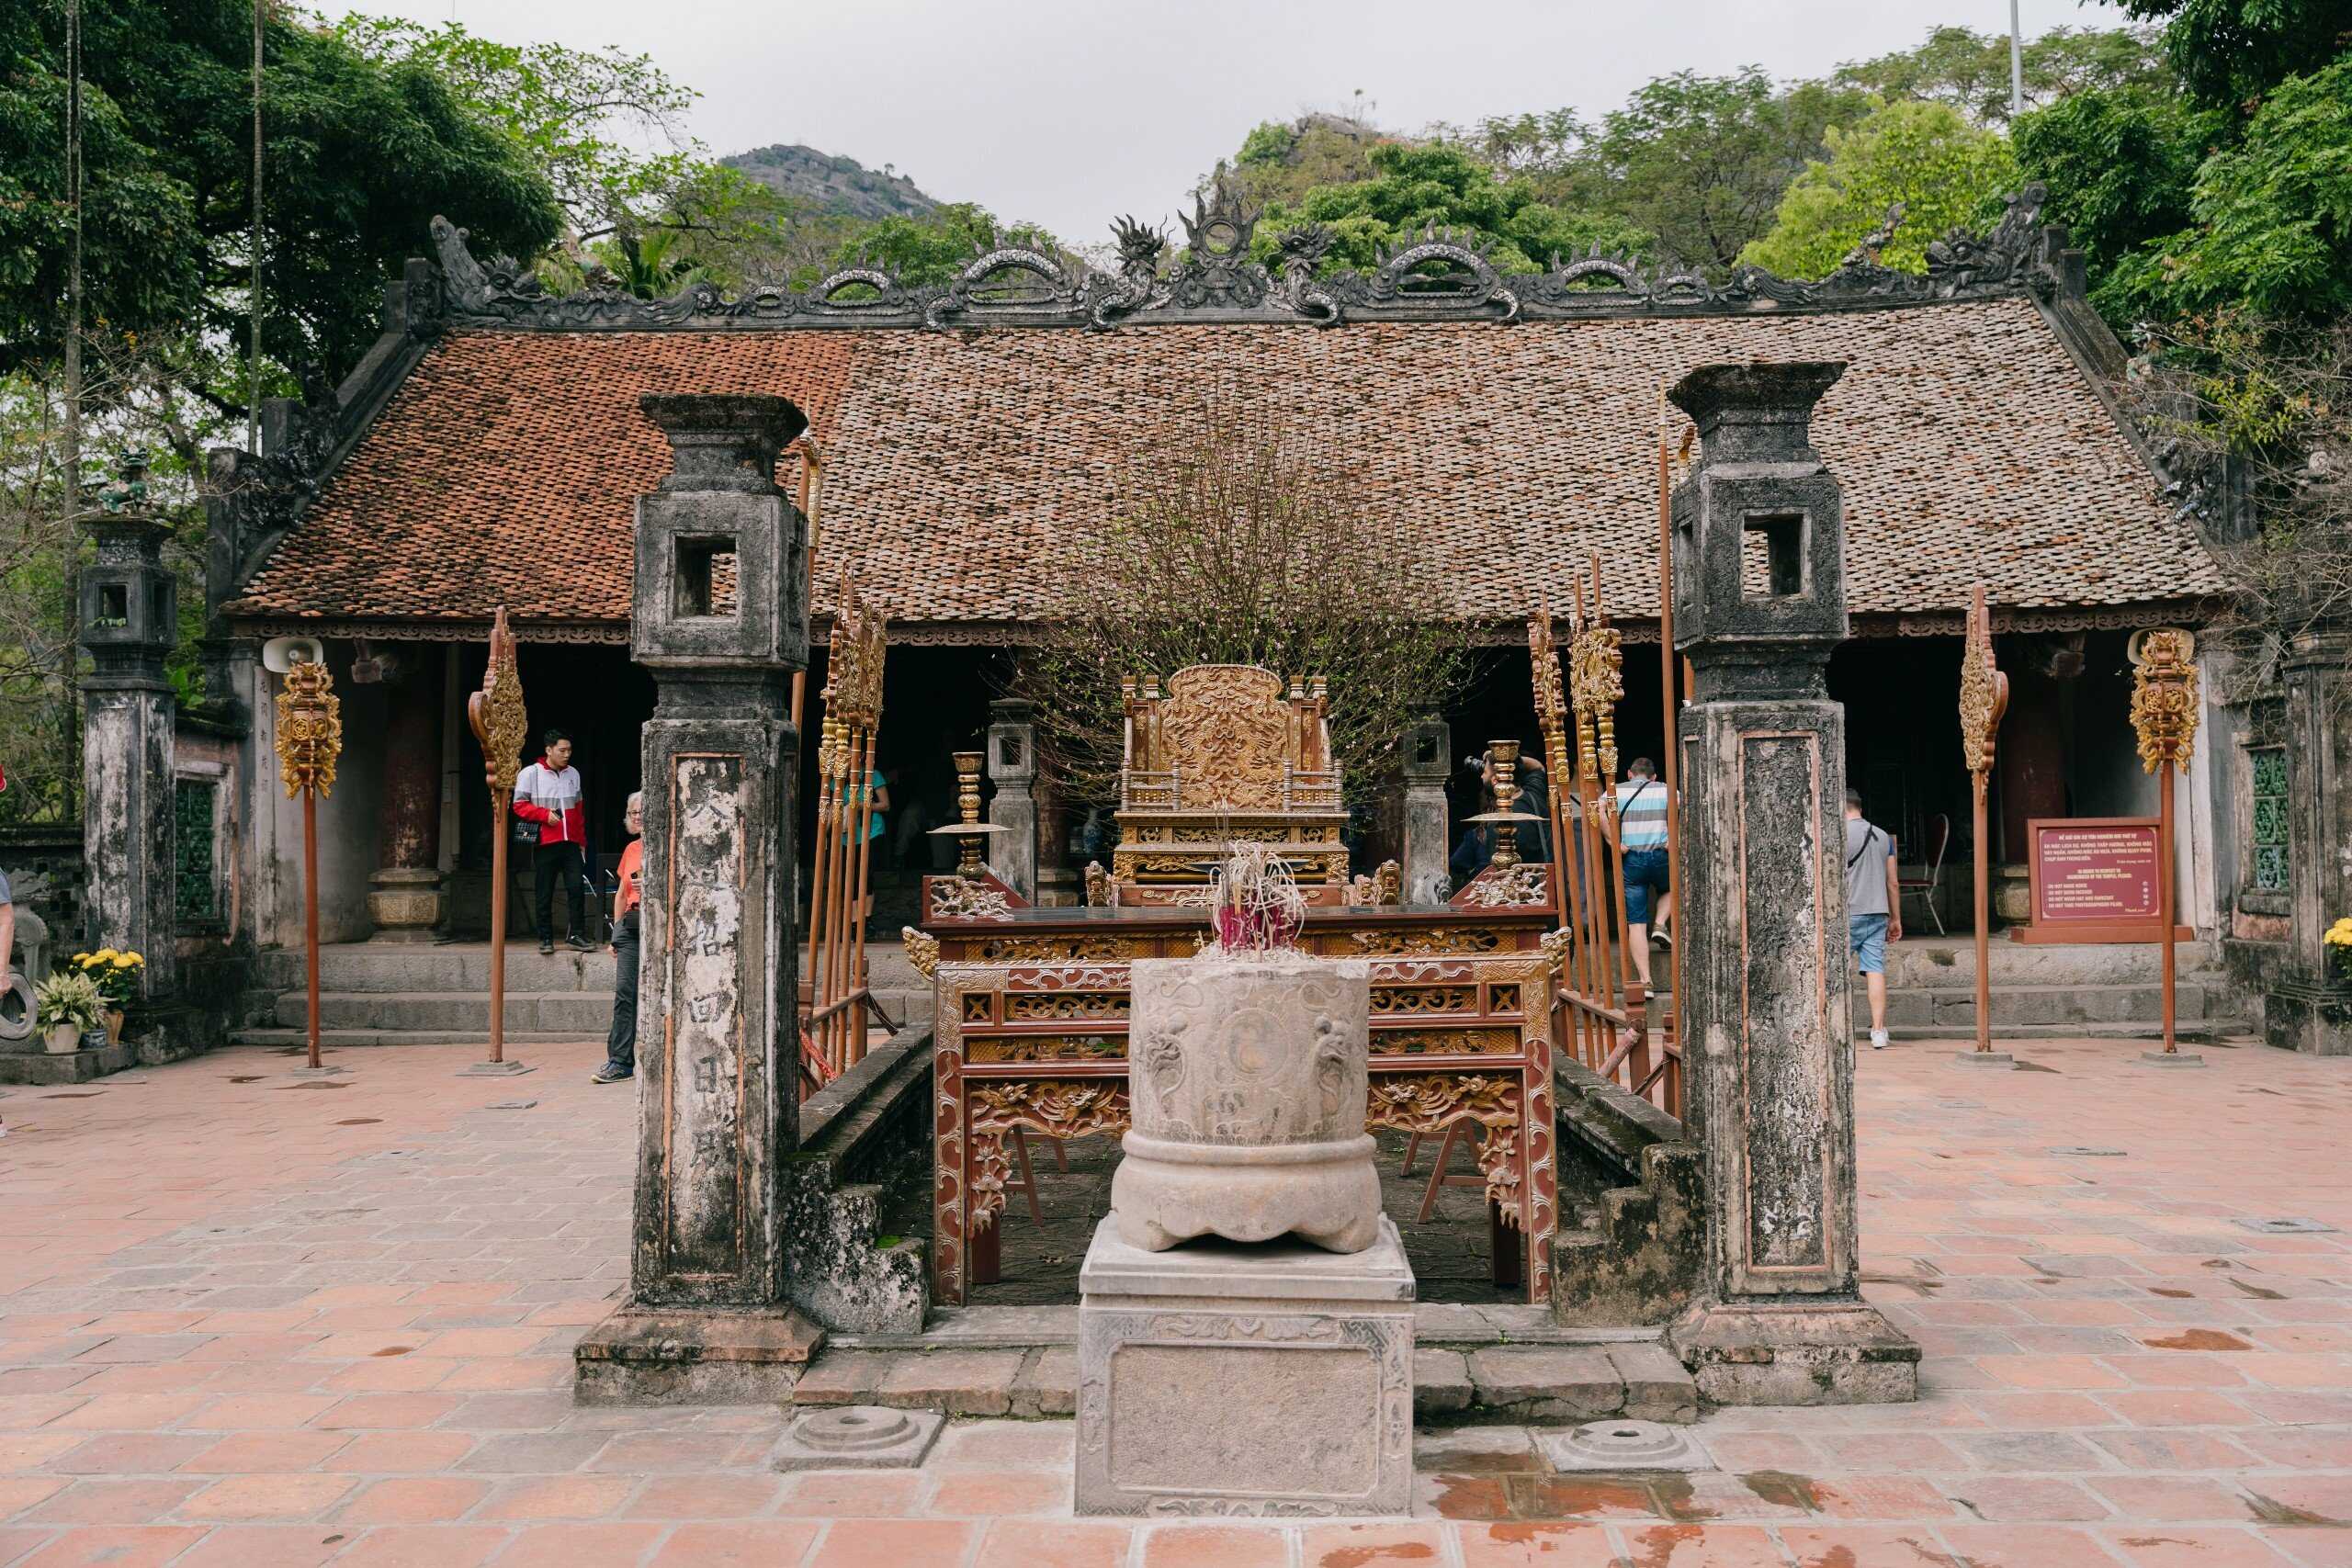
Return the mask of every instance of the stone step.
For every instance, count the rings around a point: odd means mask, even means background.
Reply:
[[[470,1030],[430,1031],[403,1031],[364,1029],[321,1030],[322,1050],[361,1047],[467,1044],[486,1045],[487,1032],[479,1023]],[[232,1032],[228,1043],[232,1045],[277,1048],[300,1048],[307,1043],[307,1031],[300,1029],[253,1027]],[[503,1038],[508,1046],[604,1042],[606,1036],[602,1029],[590,1033],[579,1032],[508,1031]]]
[[[1988,946],[1991,971],[1996,987],[2092,985],[2154,985],[2160,980],[2161,954],[2155,943],[2054,944],[2015,942],[1997,933]],[[1950,939],[1936,939],[1912,929],[1905,942],[1890,944],[1886,953],[1890,989],[1973,989],[1975,971],[1974,943],[1967,933],[1956,931]],[[2192,941],[2175,944],[2177,974],[2183,979],[2215,977],[2220,964],[2215,943]]]
[[[320,1024],[326,1031],[359,1031],[403,1035],[456,1034],[465,1038],[481,1038],[488,1023],[487,991],[328,991],[321,992]],[[510,989],[504,999],[504,1024],[511,1037],[535,1033],[559,1039],[603,1038],[609,1026],[615,993],[608,988],[601,991],[531,991]],[[879,994],[877,998],[891,1018],[904,1024],[910,1015],[927,1021],[933,1002],[929,990]],[[307,1025],[310,1013],[305,991],[283,991],[276,998],[275,1021],[281,1029],[300,1030]]]
[[[2162,990],[2155,982],[2050,985],[2018,985],[2003,982],[1992,992],[1993,1018],[1996,1029],[2018,1025],[2101,1025],[2156,1023],[2162,1017]],[[1973,983],[1967,987],[1888,987],[1887,1015],[1890,1028],[1929,1026],[1973,1027],[1976,1015]],[[2183,979],[2175,985],[2177,1016],[2183,1021],[2199,1021],[2220,1011],[2228,995],[2213,987]],[[1867,991],[1858,979],[1851,991],[1855,1020],[1860,1023],[1868,1019]]]
[[[382,992],[395,993],[488,992],[490,953],[487,943],[424,944],[362,942],[328,945],[321,950],[320,976],[322,990],[343,993]],[[532,941],[511,942],[506,952],[506,985],[510,993],[611,992],[615,959],[602,949],[587,953],[560,947],[552,955],[540,955]],[[868,984],[877,992],[929,990],[929,984],[915,971],[899,942],[870,942],[867,952]],[[289,986],[301,982],[300,953],[281,956],[291,961],[282,981]]]
[[[1699,1416],[1695,1383],[1678,1359],[1654,1337],[1589,1345],[1492,1345],[1467,1350],[1419,1344],[1415,1351],[1416,1414],[1422,1422],[1436,1424],[1562,1424],[1619,1416],[1660,1422],[1690,1423]],[[871,1404],[976,1416],[1056,1417],[1073,1414],[1077,1355],[1073,1344],[919,1348],[849,1348],[837,1340],[814,1362],[793,1389],[796,1405]],[[1068,1314],[1074,1334],[1075,1308],[1046,1310]]]

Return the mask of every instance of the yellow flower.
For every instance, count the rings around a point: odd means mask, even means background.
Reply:
[[[73,954],[73,961],[78,964],[85,963],[91,959],[93,955],[85,952]]]
[[[116,951],[110,948],[106,948],[98,951],[90,956],[96,961],[102,962],[110,962],[119,955]]]
[[[112,967],[119,970],[138,967],[141,962],[132,954],[119,954],[113,960]]]

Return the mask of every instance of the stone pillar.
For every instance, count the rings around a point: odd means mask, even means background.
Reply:
[[[655,395],[639,404],[672,446],[674,470],[637,504],[632,654],[657,680],[657,707],[643,734],[644,890],[639,1045],[640,1124],[629,1301],[580,1344],[575,1394],[583,1401],[745,1402],[783,1397],[820,1338],[786,1303],[779,1167],[797,1144],[795,825],[798,737],[789,721],[789,673],[807,662],[804,518],[773,480],[777,453],[807,426],[790,400],[765,395]],[[732,578],[732,598],[714,590]]]
[[[2333,976],[2323,937],[2330,923],[2352,911],[2352,727],[2341,722],[2344,695],[2352,686],[2352,626],[2339,623],[2313,627],[2291,639],[2282,664],[2288,785],[2289,956],[2279,979],[2265,995],[2265,1032],[2269,1044],[2316,1055],[2352,1055],[2352,985]]]
[[[95,558],[80,572],[80,641],[95,666],[84,678],[84,818],[90,945],[137,953],[143,958],[142,994],[153,1000],[171,992],[175,969],[174,886],[175,701],[163,664],[177,640],[177,579],[159,559],[171,528],[143,513],[143,463],[127,464],[124,480],[108,497],[107,514],[84,521],[96,544]]]
[[[386,685],[389,708],[379,840],[379,870],[371,876],[368,901],[376,942],[421,942],[432,941],[442,916],[442,878],[438,863],[442,798],[443,662],[435,648],[431,658],[385,654],[355,665],[355,681],[362,681],[371,670]]]
[[[1411,905],[1441,904],[1446,901],[1451,852],[1449,803],[1446,790],[1452,761],[1450,730],[1443,719],[1431,713],[1411,722],[1406,733],[1403,769],[1405,778],[1402,869],[1405,903]]]
[[[1668,395],[1697,423],[1702,455],[1672,502],[1676,644],[1694,660],[1696,684],[1679,722],[1683,787],[1681,1027],[1690,1087],[1689,1117],[1705,1163],[1707,1290],[1670,1331],[1703,1396],[1724,1404],[1847,1403],[1916,1398],[1917,1349],[1859,1298],[1849,962],[1843,873],[1844,711],[1826,695],[1826,665],[1847,633],[1839,488],[1808,442],[1813,407],[1845,368],[1835,364],[1717,365],[1692,371]]]
[[[1033,704],[1021,698],[992,699],[987,741],[987,770],[995,788],[987,811],[989,822],[1005,830],[994,836],[989,853],[991,867],[999,878],[1026,900],[1035,901],[1036,894],[1037,846],[1037,809],[1031,787],[1036,773]]]

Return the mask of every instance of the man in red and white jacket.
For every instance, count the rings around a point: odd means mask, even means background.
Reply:
[[[594,951],[595,944],[587,934],[584,806],[581,773],[570,764],[574,744],[567,732],[551,728],[543,735],[544,760],[526,766],[516,778],[512,806],[516,817],[539,827],[535,854],[535,908],[541,954],[553,953],[552,894],[560,878],[567,891],[570,924],[567,944],[577,951]]]

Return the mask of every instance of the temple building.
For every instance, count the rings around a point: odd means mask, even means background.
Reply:
[[[1364,274],[1317,277],[1316,235],[1289,235],[1273,267],[1250,261],[1251,216],[1222,197],[1187,217],[1188,249],[1125,227],[1115,274],[1013,248],[978,257],[952,285],[912,288],[871,270],[733,299],[705,284],[654,302],[605,290],[558,298],[436,220],[433,251],[387,288],[383,337],[328,403],[271,407],[261,454],[215,454],[208,673],[222,716],[189,779],[212,794],[212,930],[261,949],[300,942],[300,820],[273,768],[270,638],[318,638],[341,693],[345,753],[320,815],[322,933],[330,943],[481,934],[493,822],[463,703],[481,681],[490,621],[503,607],[518,639],[532,725],[576,736],[594,847],[614,855],[654,685],[629,659],[632,505],[669,471],[664,438],[639,410],[647,392],[780,393],[810,419],[777,477],[806,498],[811,446],[822,464],[809,692],[841,573],[891,623],[879,757],[899,807],[953,814],[949,750],[978,739],[1068,558],[1104,529],[1128,455],[1157,439],[1170,412],[1229,389],[1351,451],[1397,547],[1442,573],[1446,615],[1482,646],[1475,685],[1448,713],[1456,753],[1534,731],[1524,642],[1530,611],[1569,603],[1572,579],[1598,557],[1630,655],[1618,736],[1626,757],[1659,750],[1657,447],[1668,384],[1710,361],[1838,361],[1849,367],[1817,409],[1814,440],[1843,490],[1850,633],[1828,676],[1848,714],[1849,773],[1922,885],[1911,934],[1968,930],[1970,796],[1954,707],[1968,593],[1982,583],[2012,693],[1991,796],[1996,905],[2025,919],[2029,822],[2150,817],[2156,794],[2132,747],[2127,638],[2139,627],[2206,625],[2224,600],[2228,518],[2167,475],[2116,399],[2125,355],[2084,299],[2083,263],[2028,188],[1989,236],[1951,235],[1910,276],[1859,252],[1823,281],[1793,284],[1745,266],[1722,283],[1593,255],[1505,276],[1470,247],[1433,234]],[[2180,913],[2215,990],[2194,1016],[2256,1022],[2295,942],[2283,797],[2299,794],[2277,704],[2232,706],[2212,679],[2177,840]],[[1077,890],[1082,808],[1040,782],[1039,895]],[[188,845],[177,874],[201,881],[208,856]]]

